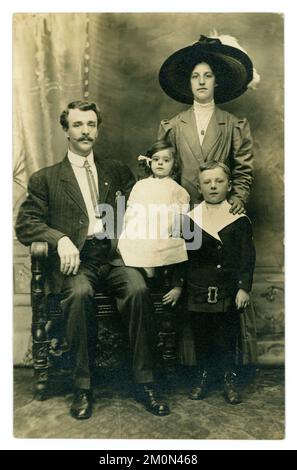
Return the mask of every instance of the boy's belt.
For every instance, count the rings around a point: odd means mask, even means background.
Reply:
[[[217,303],[220,299],[234,295],[234,287],[232,288],[226,288],[214,286],[202,287],[189,284],[189,290],[193,289],[196,293],[192,292],[192,296],[197,300],[199,300],[202,302],[208,301],[206,303],[213,304]]]
[[[218,287],[214,286],[209,286],[208,289],[208,295],[207,299],[208,303],[214,304],[212,303],[217,303],[218,291]]]
[[[207,302],[210,304],[214,304],[218,302],[218,287],[214,286],[210,286],[206,288],[197,288],[195,289],[199,291],[199,294],[204,295],[202,294],[207,294]]]

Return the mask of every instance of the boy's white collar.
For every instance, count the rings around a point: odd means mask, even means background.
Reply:
[[[208,205],[204,201],[187,214],[200,228],[201,228],[206,232],[216,239],[221,241],[219,233],[222,229],[234,222],[239,218],[247,216],[244,214],[235,214],[230,213],[230,208],[231,206],[227,200],[225,200],[218,207],[216,206],[215,210],[211,210]]]

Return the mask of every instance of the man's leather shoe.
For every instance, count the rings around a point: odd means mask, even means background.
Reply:
[[[70,413],[72,417],[79,420],[82,419],[87,419],[91,417],[92,413],[92,394],[90,390],[78,389],[75,393],[73,402],[70,409]]]
[[[208,381],[209,377],[208,376],[208,372],[205,370],[198,375],[198,379],[196,383],[191,390],[189,394],[189,398],[192,400],[200,400],[205,398],[207,393],[208,387]]]
[[[235,405],[241,403],[242,401],[237,388],[237,376],[235,372],[225,372],[224,377],[224,395],[226,402],[232,405]]]
[[[136,400],[144,405],[145,409],[151,413],[157,416],[165,416],[169,414],[170,410],[168,404],[160,400],[156,392],[151,384],[138,384],[136,389],[135,396]]]

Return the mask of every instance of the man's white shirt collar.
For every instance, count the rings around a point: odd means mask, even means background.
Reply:
[[[94,165],[94,155],[92,150],[89,155],[86,157],[81,156],[72,152],[72,151],[68,149],[68,158],[71,164],[78,167],[83,167],[86,160],[87,160],[90,165],[90,166]]]

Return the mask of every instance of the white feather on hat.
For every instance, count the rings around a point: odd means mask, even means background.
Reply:
[[[214,30],[207,36],[213,39],[218,39],[220,40],[222,44],[239,49],[243,52],[248,55],[247,51],[241,46],[236,38],[230,35],[219,35],[216,30]],[[256,90],[260,82],[261,78],[254,66],[253,69],[253,78],[249,83],[247,87]]]

